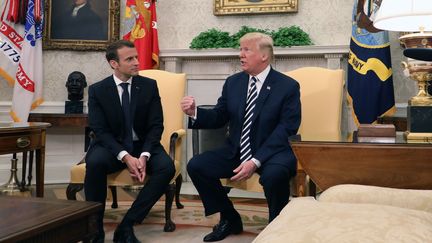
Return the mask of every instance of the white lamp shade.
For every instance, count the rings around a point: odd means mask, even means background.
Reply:
[[[381,6],[376,14],[373,25],[379,29],[392,31],[413,32],[418,32],[423,28],[424,31],[432,31],[432,0],[382,0]]]

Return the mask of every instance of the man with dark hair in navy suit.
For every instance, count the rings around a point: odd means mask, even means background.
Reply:
[[[105,206],[105,202],[107,194],[107,174],[128,168],[131,176],[142,183],[148,174],[149,178],[114,233],[114,242],[139,242],[134,234],[133,225],[141,221],[145,218],[152,207],[159,199],[165,191],[175,172],[174,164],[160,143],[161,136],[163,131],[163,115],[161,103],[156,81],[138,75],[139,68],[138,55],[133,43],[125,40],[120,40],[109,45],[106,52],[106,58],[114,72],[114,74],[90,86],[88,102],[89,125],[96,137],[92,142],[86,155],[86,172],[84,186],[86,200],[100,202]],[[103,217],[104,211],[100,211],[97,220],[99,232],[94,242],[104,242]]]
[[[270,36],[260,33],[248,33],[240,39],[240,63],[243,71],[228,77],[223,87],[222,94],[213,109],[201,109],[196,107],[195,99],[190,96],[185,96],[181,102],[181,109],[190,117],[189,122],[189,128],[219,128],[229,123],[229,135],[225,143],[221,148],[211,151],[207,151],[192,158],[187,165],[188,173],[199,193],[204,204],[206,216],[219,212],[221,217],[220,222],[214,227],[212,232],[204,237],[204,241],[208,242],[221,240],[230,234],[238,234],[243,231],[242,222],[240,216],[229,199],[220,181],[221,177],[235,181],[246,180],[255,172],[260,173],[260,183],[263,187],[269,208],[269,221],[272,221],[289,201],[290,178],[294,176],[296,171],[296,159],[289,145],[288,137],[297,133],[301,118],[301,110],[299,84],[291,78],[273,69],[270,64],[273,57],[273,42]]]

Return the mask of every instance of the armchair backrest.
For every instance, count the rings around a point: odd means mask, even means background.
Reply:
[[[344,79],[344,74],[343,70],[333,70],[317,67],[306,67],[283,73],[298,81],[300,85],[301,100],[302,106],[302,119],[300,128],[298,133],[305,137],[309,137],[318,139],[323,137],[327,140],[338,140],[341,136],[341,124],[342,106]]]
[[[139,75],[147,77],[156,80],[157,82],[163,110],[164,122],[164,131],[162,135],[161,142],[167,152],[169,152],[170,137],[172,133],[180,129],[184,129],[184,118],[182,110],[180,108],[180,102],[183,97],[185,93],[186,79],[186,74],[182,73],[173,73],[161,70],[143,70],[139,72]],[[179,158],[182,150],[183,149],[179,148],[176,153],[176,158]]]

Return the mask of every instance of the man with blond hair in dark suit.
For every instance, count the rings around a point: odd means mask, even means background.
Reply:
[[[288,202],[289,198],[290,178],[294,176],[296,171],[296,159],[289,145],[288,137],[296,134],[300,124],[301,112],[299,84],[291,78],[273,69],[270,64],[273,57],[273,42],[270,36],[260,33],[248,33],[240,39],[240,63],[243,71],[227,78],[223,87],[222,94],[213,109],[201,109],[196,107],[195,99],[190,96],[185,96],[181,102],[181,109],[190,117],[189,122],[189,128],[219,128],[229,123],[229,137],[221,148],[194,156],[187,165],[188,172],[203,201],[206,216],[219,212],[221,217],[220,222],[214,227],[212,232],[204,237],[204,241],[208,242],[222,240],[230,234],[238,234],[243,231],[242,222],[240,216],[229,199],[220,181],[221,177],[236,181],[247,180],[255,172],[260,173],[260,183],[263,187],[269,208],[269,221],[273,220]]]

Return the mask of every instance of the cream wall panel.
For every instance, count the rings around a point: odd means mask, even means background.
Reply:
[[[213,6],[214,0],[190,0],[186,1],[164,0],[157,3],[159,33],[161,48],[187,48],[195,35],[210,28],[219,28],[232,34],[238,31],[241,26],[245,25],[265,29],[277,29],[280,27],[295,25],[299,26],[310,35],[315,44],[320,45],[327,45],[348,44],[349,40],[351,24],[350,22],[353,2],[344,0],[299,0],[299,9],[298,13],[273,14],[259,15],[213,16]]]

